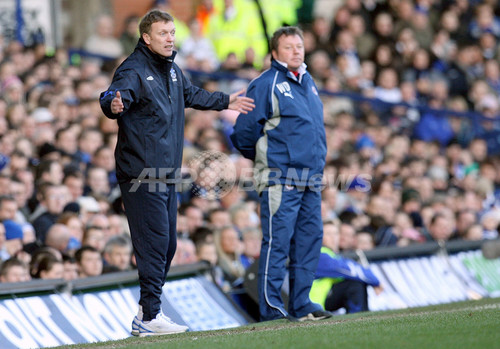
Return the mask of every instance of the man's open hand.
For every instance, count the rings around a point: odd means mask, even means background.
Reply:
[[[230,100],[229,104],[228,109],[238,111],[239,113],[246,114],[250,111],[251,111],[255,108],[254,101],[254,100],[248,97],[243,96],[239,96],[245,93],[246,89],[242,89],[242,90],[236,92],[230,95]]]

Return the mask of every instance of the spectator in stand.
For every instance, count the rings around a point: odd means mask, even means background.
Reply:
[[[81,162],[87,165],[91,163],[92,158],[95,154],[96,150],[104,144],[104,138],[102,134],[99,129],[95,128],[88,128],[81,131],[78,140],[78,151],[77,156],[79,156]]]
[[[63,255],[63,265],[64,269],[63,274],[63,278],[67,281],[69,281],[74,280],[78,278],[78,265],[76,261],[75,257],[71,257],[66,255]]]
[[[199,70],[209,72],[216,70],[219,64],[212,42],[208,38],[203,35],[199,19],[193,18],[189,24],[190,34],[184,41],[180,50],[179,53],[185,62],[185,68]]]
[[[259,259],[261,247],[262,236],[262,232],[258,229],[254,227],[250,227],[242,231],[242,240],[243,246],[242,253],[240,258],[243,265],[245,269],[249,268],[255,261]]]
[[[108,196],[110,193],[110,186],[109,179],[107,171],[103,168],[99,167],[91,167],[87,173],[87,183],[85,195],[96,195],[94,194]]]
[[[84,184],[85,180],[82,172],[76,170],[69,170],[65,175],[63,180],[63,184],[68,188],[70,195],[69,202],[77,202],[80,197],[83,196],[84,190]]]
[[[208,213],[208,223],[212,228],[216,229],[220,229],[223,227],[228,226],[232,224],[231,220],[231,216],[229,212],[226,210],[222,208],[215,208]]]
[[[49,160],[41,161],[37,168],[36,179],[36,183],[41,183],[46,182],[58,185],[61,184],[64,177],[63,168],[60,162],[56,160]],[[56,148],[51,145],[48,146],[56,152]]]
[[[124,55],[128,55],[133,52],[138,41],[139,37],[138,33],[139,33],[138,27],[139,21],[139,17],[135,15],[131,15],[126,18],[124,24],[124,29],[119,39],[122,49]]]
[[[196,245],[196,255],[199,262],[203,261],[209,263],[211,267],[211,276],[213,281],[225,292],[231,292],[231,286],[228,281],[224,277],[224,272],[218,264],[218,257],[217,250],[216,246],[214,242],[204,241],[199,241]]]
[[[59,259],[51,255],[46,255],[39,261],[37,273],[32,278],[39,279],[63,279],[64,275],[64,266],[62,260]]]
[[[6,249],[5,244],[5,240],[6,240],[5,236],[6,230],[5,232],[5,227],[1,219],[0,221],[0,266],[2,262],[2,261],[6,260],[10,257]]]
[[[17,210],[18,208],[17,203],[14,197],[9,195],[1,195],[0,198],[0,221],[7,220],[14,220],[16,215]]]
[[[13,283],[30,281],[31,277],[28,271],[28,266],[24,262],[14,257],[3,262],[0,266],[0,283]]]
[[[114,154],[112,148],[106,145],[103,145],[95,151],[94,156],[92,160],[92,165],[98,168],[102,168],[107,171],[108,184],[110,189],[114,189],[118,185],[116,175]]]
[[[430,241],[442,242],[446,242],[452,237],[454,229],[453,225],[447,217],[447,216],[441,213],[436,213],[432,218],[429,225],[429,232],[431,240]]]
[[[33,222],[33,226],[36,232],[37,240],[44,244],[48,229],[56,222],[60,214],[62,213],[65,206],[69,201],[69,196],[68,189],[64,185],[48,183],[41,188],[40,197],[40,206],[45,212],[38,216]]]
[[[114,236],[109,239],[104,247],[103,254],[104,264],[103,273],[131,270],[132,245],[129,237],[125,235],[117,235],[119,236]]]
[[[66,225],[55,223],[48,229],[44,244],[46,246],[54,248],[62,253],[73,254],[75,250],[81,247],[81,242],[71,237],[71,233],[69,229]]]
[[[83,278],[93,276],[98,276],[102,274],[103,267],[103,263],[100,252],[92,246],[83,246],[75,252],[75,258],[78,266],[79,274],[79,278]]]
[[[90,246],[92,247],[101,253],[103,252],[106,243],[106,239],[105,234],[103,229],[97,226],[90,225],[85,228],[84,233],[82,240],[82,246]]]
[[[95,33],[90,36],[86,41],[83,48],[89,53],[102,57],[105,59],[116,59],[123,55],[123,49],[120,41],[113,36],[114,22],[111,16],[107,15],[100,15],[96,20],[95,29]]]
[[[187,229],[190,237],[196,229],[204,225],[203,212],[200,208],[192,204],[184,204],[179,209],[179,214],[187,217]]]
[[[230,226],[228,226],[214,232],[214,239],[218,255],[218,263],[224,273],[224,278],[230,282],[233,288],[241,286],[244,277],[245,269],[241,261],[242,244],[235,229]]]
[[[78,161],[76,154],[78,149],[77,142],[77,133],[75,128],[71,125],[65,127],[58,130],[55,135],[55,141],[54,146],[64,155],[69,157],[71,161]]]
[[[83,237],[83,224],[79,217],[77,213],[73,212],[63,212],[56,222],[56,224],[61,224],[65,225],[68,229],[70,233],[70,237],[72,238],[81,244]]]
[[[15,222],[11,220],[3,220],[3,226],[5,230],[5,240],[3,244],[4,246],[4,250],[8,256],[7,258],[13,257],[17,257],[18,253],[22,251],[23,247],[23,231],[21,226]]]
[[[189,238],[183,237],[177,238],[177,248],[174,256],[172,261],[172,265],[181,265],[194,263],[197,261],[196,252],[196,248],[194,242]]]
[[[498,229],[500,225],[500,211],[496,209],[492,209],[482,215],[480,219],[480,223],[483,229],[482,239],[498,239],[499,235]]]

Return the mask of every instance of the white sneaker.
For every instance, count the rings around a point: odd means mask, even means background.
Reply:
[[[143,306],[139,305],[138,312],[136,316],[134,318],[132,322],[131,329],[132,327],[131,334],[134,336],[139,336],[139,328],[143,315],[142,307]]]
[[[139,325],[140,327],[141,320],[139,320],[137,316],[134,316],[131,327],[132,327],[131,334],[134,336],[139,336],[140,330]]]
[[[179,333],[186,332],[189,328],[185,326],[177,324],[168,317],[161,312],[155,318],[148,322],[141,321],[139,325],[139,336],[142,337],[156,335],[161,335]]]

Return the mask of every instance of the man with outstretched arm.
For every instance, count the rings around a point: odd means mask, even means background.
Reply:
[[[184,107],[206,110],[216,110],[231,109],[245,114],[254,107],[252,99],[239,96],[245,90],[229,95],[219,92],[210,93],[191,84],[174,61],[176,54],[174,50],[175,28],[173,17],[168,13],[153,9],[144,16],[139,26],[140,39],[133,53],[117,68],[110,86],[100,97],[101,108],[106,116],[117,120],[119,127],[117,144],[115,154],[117,176],[128,221],[139,274],[140,290],[139,310],[132,323],[132,334],[142,336],[157,335],[187,331],[188,327],[177,324],[162,313],[160,299],[166,276],[176,249],[176,229],[177,197],[175,191],[175,176],[181,165],[184,135]],[[151,186],[156,180],[159,186]]]

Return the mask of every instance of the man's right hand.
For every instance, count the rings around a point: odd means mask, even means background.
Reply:
[[[115,98],[112,100],[111,105],[111,110],[113,114],[117,114],[123,112],[124,108],[124,106],[122,100],[121,95],[119,91],[117,91],[116,94]]]

